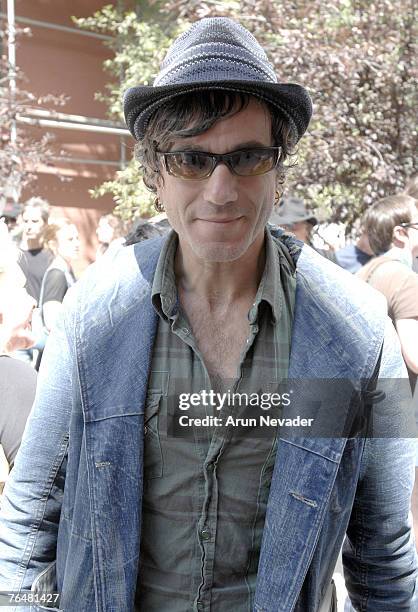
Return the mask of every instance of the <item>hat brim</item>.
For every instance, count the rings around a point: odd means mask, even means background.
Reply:
[[[270,218],[270,223],[281,226],[283,225],[290,226],[296,223],[307,222],[313,226],[317,225],[318,221],[316,217],[310,215],[303,217],[298,218],[290,217],[275,215],[273,213]]]
[[[176,97],[186,94],[208,90],[221,90],[249,94],[272,104],[288,120],[296,143],[307,129],[312,113],[312,103],[308,93],[301,85],[289,83],[285,84],[260,81],[246,81],[232,80],[230,81],[217,81],[195,82],[161,86],[139,86],[128,89],[124,94],[123,106],[126,123],[129,130],[135,140],[142,140],[151,116],[164,103]]]

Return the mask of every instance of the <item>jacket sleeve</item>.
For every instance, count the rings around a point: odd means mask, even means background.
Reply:
[[[398,612],[405,611],[412,612],[418,610],[417,575],[417,559],[411,525],[410,501],[414,480],[416,439],[414,421],[411,414],[404,412],[411,408],[410,403],[400,408],[399,395],[400,389],[404,383],[408,386],[406,370],[402,361],[398,339],[391,323],[387,324],[378,387],[386,392],[386,399],[376,407],[383,416],[378,428],[378,435],[393,435],[393,437],[370,437],[365,442],[361,465],[360,476],[343,551],[344,574],[350,599],[354,610],[362,612]]]
[[[14,467],[7,481],[1,505],[0,520],[0,591],[26,589],[30,590],[36,577],[53,564],[56,556],[56,544],[64,486],[66,457],[68,444],[70,418],[73,402],[73,373],[75,369],[71,332],[74,326],[68,307],[66,316],[60,317],[55,328],[48,341],[42,361],[35,400],[16,459]],[[72,297],[70,292],[66,301],[70,302]]]

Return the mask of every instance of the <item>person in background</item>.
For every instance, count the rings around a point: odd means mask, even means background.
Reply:
[[[15,239],[18,232],[18,218],[20,217],[22,209],[22,205],[16,202],[6,201],[3,207],[0,204],[0,219],[3,219],[8,228],[10,236]]]
[[[307,211],[306,207],[302,199],[293,196],[289,196],[281,199],[277,207],[270,216],[269,222],[274,225],[277,225],[291,232],[300,240],[306,244],[310,244],[310,238],[313,228],[318,222],[317,218]]]
[[[401,345],[402,352],[408,371],[412,391],[416,399],[417,395],[415,390],[418,371],[418,276],[412,269],[413,260],[418,256],[418,201],[405,194],[401,194],[382,199],[376,203],[367,211],[364,221],[364,228],[368,235],[371,248],[377,256],[362,268],[357,275],[387,297],[388,313],[397,331]],[[414,489],[412,495],[411,504],[416,542],[418,548],[418,448],[417,451]]]
[[[98,225],[96,230],[96,234],[99,242],[99,246],[96,253],[96,257],[99,257],[105,253],[111,253],[119,249],[125,242],[125,236],[128,232],[131,224],[112,214],[103,215],[99,220]]]
[[[134,225],[131,231],[126,236],[124,246],[128,246],[144,240],[160,236],[169,232],[169,226],[168,222],[159,221],[158,224],[143,220],[144,219],[139,219]]]
[[[272,225],[276,225],[282,227],[287,231],[291,232],[300,240],[309,246],[313,246],[311,243],[311,236],[314,226],[318,224],[317,218],[308,212],[302,199],[292,196],[282,198],[270,217],[269,221]],[[315,248],[316,251],[328,259],[335,262],[335,258],[333,252],[329,250],[319,249]]]
[[[0,468],[2,475],[0,479],[0,494],[4,483],[5,475],[13,465],[16,454],[20,444],[26,421],[34,399],[36,387],[36,371],[29,365],[19,360],[12,358],[10,354],[17,350],[30,348],[34,342],[34,337],[31,331],[31,319],[35,301],[24,288],[25,278],[18,264],[19,251],[9,236],[6,224],[0,220],[0,408],[0,441],[1,453],[4,463]]]
[[[418,256],[418,220],[417,201],[404,193],[382,199],[369,208],[364,219],[364,229],[367,233],[371,249],[377,256],[358,271],[358,277],[370,284],[386,297],[389,315],[399,336],[403,355],[408,371],[412,390],[414,390],[418,372],[418,277],[412,270],[413,259]]]
[[[72,267],[74,260],[78,257],[79,251],[79,236],[76,226],[67,219],[56,219],[49,224],[45,234],[45,243],[50,250],[54,255],[53,259],[45,273],[42,283],[39,303],[42,315],[43,322],[48,332],[51,330],[62,307],[62,302],[67,291],[74,284],[76,280]]]
[[[364,215],[361,221],[360,235],[354,244],[349,244],[335,252],[336,263],[341,267],[354,274],[361,269],[360,268],[370,261],[374,255],[374,254],[370,246],[367,233],[364,228]]]
[[[19,260],[19,264],[26,278],[26,288],[28,292],[38,303],[42,281],[44,275],[53,258],[53,254],[45,247],[44,240],[45,231],[48,225],[49,215],[49,205],[46,201],[39,197],[32,197],[23,205],[22,217],[21,221],[23,226],[22,240],[20,246],[22,254]]]
[[[418,174],[417,174],[410,178],[405,188],[404,193],[412,197],[418,202]],[[415,533],[418,534],[418,518],[415,520],[415,513],[418,517],[418,468],[416,470],[416,481],[412,497],[412,507],[417,509],[414,514],[414,523]],[[418,389],[416,384],[413,400],[414,413],[417,415],[418,413]],[[412,268],[415,273],[418,273],[418,257],[413,258],[413,263]],[[416,465],[418,466],[418,448],[417,451],[417,456]]]

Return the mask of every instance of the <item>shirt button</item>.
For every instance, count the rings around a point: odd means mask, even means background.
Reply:
[[[198,611],[203,611],[204,609],[204,603],[200,601],[198,601],[196,605]]]
[[[188,334],[189,334],[189,329],[187,328],[182,328],[183,333]]]
[[[210,539],[211,537],[211,532],[207,529],[206,528],[201,531],[200,536],[203,541],[206,541]]]
[[[148,427],[146,426],[144,426],[144,434],[146,435],[148,432]]]

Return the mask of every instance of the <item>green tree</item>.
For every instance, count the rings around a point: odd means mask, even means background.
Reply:
[[[228,16],[237,20],[250,30],[266,50],[275,67],[279,80],[301,83],[310,91],[314,105],[314,116],[308,132],[298,147],[298,165],[290,171],[286,189],[303,197],[317,214],[334,221],[345,221],[349,228],[366,206],[380,197],[400,190],[409,176],[417,172],[416,80],[417,76],[418,5],[412,0],[337,0],[333,3],[324,3],[319,0],[283,0],[279,3],[268,0],[231,0],[226,2],[186,0],[167,0],[166,4],[138,2],[136,11],[123,13],[110,6],[105,7],[88,20],[78,20],[79,25],[118,33],[113,41],[114,58],[105,65],[114,78],[105,96],[111,115],[120,117],[120,102],[123,90],[135,84],[151,82],[172,39],[196,20],[208,16]],[[132,208],[144,212],[149,211],[150,201],[140,184],[138,173],[133,162],[116,180],[99,188],[98,192],[111,191],[116,197],[123,212],[129,215]]]

